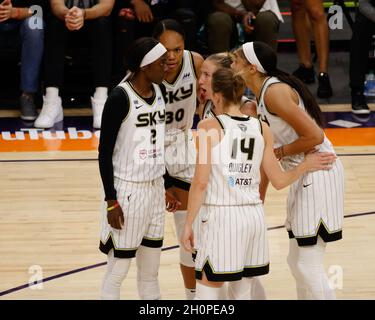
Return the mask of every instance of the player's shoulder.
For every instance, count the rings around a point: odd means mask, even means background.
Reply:
[[[201,67],[204,61],[204,58],[198,53],[193,51],[189,51],[191,56],[194,69],[194,70],[198,77],[199,76]]]
[[[197,128],[200,129],[208,131],[208,130],[212,129],[216,129],[220,127],[219,122],[218,124],[218,119],[215,117],[211,117],[213,118],[206,118],[200,121],[198,124]]]
[[[191,54],[194,62],[194,64],[202,64],[204,60],[204,59],[201,54],[198,53],[194,51],[190,51]]]

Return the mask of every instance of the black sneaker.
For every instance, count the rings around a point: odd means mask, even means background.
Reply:
[[[300,64],[299,68],[294,71],[293,74],[294,76],[298,78],[302,81],[307,84],[310,84],[315,82],[315,73],[314,68],[313,66],[309,68],[306,67],[302,64]]]
[[[370,111],[363,93],[357,93],[353,95],[352,96],[352,113],[357,114],[370,114]]]
[[[20,98],[20,103],[21,119],[24,120],[29,121],[33,121],[37,118],[38,114],[35,106],[33,97],[31,96],[26,95],[22,94]]]
[[[331,97],[333,93],[332,90],[332,88],[330,82],[329,75],[326,73],[320,73],[318,77],[319,84],[318,87],[317,92],[317,96],[320,98],[326,99]]]

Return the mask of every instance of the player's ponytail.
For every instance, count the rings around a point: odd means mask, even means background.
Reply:
[[[257,58],[260,64],[263,68],[267,76],[277,77],[280,81],[285,83],[297,91],[300,97],[304,103],[305,108],[307,112],[316,122],[321,128],[322,126],[321,111],[313,95],[303,83],[303,82],[294,76],[287,73],[277,68],[277,56],[274,50],[268,45],[262,42],[256,41],[253,44],[253,48]],[[247,60],[242,49],[238,49],[238,53]]]
[[[221,93],[224,98],[228,104],[239,104],[245,89],[245,83],[243,79],[240,75],[234,73],[231,69],[227,68],[222,68],[215,71],[212,76],[212,89],[214,93]]]

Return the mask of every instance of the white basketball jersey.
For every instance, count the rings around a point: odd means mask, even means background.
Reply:
[[[211,100],[209,100],[205,103],[204,108],[202,114],[202,119],[211,118],[216,116],[216,115],[213,110],[214,106]]]
[[[128,81],[118,84],[123,89],[127,95],[129,100],[129,111],[127,116],[123,121],[119,130],[113,154],[114,177],[127,181],[140,182],[152,181],[164,175],[165,171],[164,155],[165,125],[165,105],[160,87],[153,84],[155,95],[153,103],[149,104],[137,94]]]
[[[299,137],[295,130],[285,121],[273,113],[269,112],[264,101],[264,96],[267,89],[272,84],[281,82],[275,77],[271,77],[266,79],[261,90],[260,97],[257,106],[257,112],[261,119],[269,125],[274,138],[274,146],[275,148],[279,147],[283,145],[289,144],[298,139]],[[294,155],[285,157],[280,161],[283,168],[286,170],[290,169],[296,166],[304,160],[304,153]],[[332,144],[324,134],[324,139],[323,143],[316,147],[319,151],[324,152],[335,152]],[[299,102],[298,106],[306,112],[303,101],[299,96]]]
[[[165,80],[162,82],[166,89],[166,93],[165,100],[167,101],[166,106],[166,132],[174,132],[176,129],[184,131],[190,129],[193,124],[194,116],[196,109],[196,80],[197,78],[195,72],[192,54],[189,51],[185,50],[183,54],[182,68],[174,83],[170,83]]]
[[[264,142],[261,125],[258,119],[251,117],[234,117],[224,114],[217,117],[224,130],[224,138],[212,149],[211,168],[211,172],[204,204],[209,205],[228,205],[232,206],[262,203],[259,196],[260,166],[263,158]]]

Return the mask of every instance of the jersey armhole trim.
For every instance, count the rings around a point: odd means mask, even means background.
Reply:
[[[225,133],[225,128],[223,123],[216,115],[215,118],[218,122],[221,127],[224,131]]]
[[[263,129],[261,120],[259,118],[257,119],[259,123],[260,131],[263,137]]]
[[[265,104],[264,98],[263,98],[265,109],[266,107],[267,112],[274,116],[279,117],[276,113],[271,112],[267,107],[266,102]],[[280,82],[276,82],[269,85],[267,89],[271,86],[278,83],[282,83],[281,80]],[[265,90],[264,94],[264,96],[266,92]]]
[[[195,65],[194,60],[194,59],[193,55],[191,51],[187,51],[189,52],[189,56],[190,58],[193,71],[195,79],[196,80],[198,79]]]

